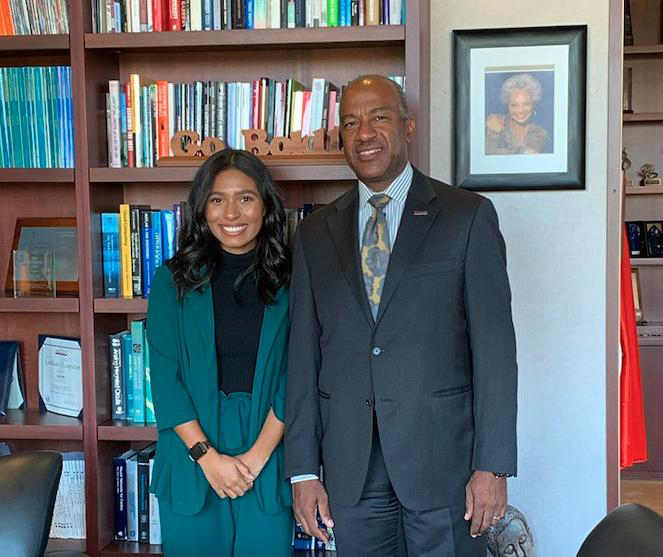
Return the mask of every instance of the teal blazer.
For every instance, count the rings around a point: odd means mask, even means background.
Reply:
[[[189,458],[187,448],[173,429],[177,425],[197,419],[209,439],[218,439],[219,419],[219,397],[213,302],[210,286],[188,292],[182,301],[177,300],[175,287],[170,270],[163,265],[154,274],[148,306],[147,324],[152,390],[157,423],[158,437],[151,491],[175,512],[185,515],[193,515],[201,510],[210,487],[199,465]],[[255,370],[249,429],[251,443],[255,442],[271,407],[279,420],[284,421],[287,359],[287,342],[289,331],[287,288],[280,288],[274,304],[265,306]],[[262,510],[268,514],[275,514],[292,503],[290,486],[283,475],[283,447],[281,442],[253,484]]]

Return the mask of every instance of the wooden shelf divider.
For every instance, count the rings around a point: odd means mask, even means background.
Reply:
[[[41,412],[35,409],[25,410],[7,410],[6,416],[0,416],[0,439],[32,439],[83,440],[82,420],[47,412]]]
[[[98,439],[106,441],[156,441],[157,437],[157,430],[155,424],[140,424],[123,421],[112,420],[98,426]]]
[[[63,297],[50,298],[48,297],[24,297],[20,298],[4,297],[0,297],[0,313],[5,312],[40,312],[75,313],[79,312],[79,298]]]
[[[69,34],[43,34],[41,35],[24,35],[0,36],[0,56],[40,54],[45,53],[68,53],[69,49]]]
[[[658,195],[663,194],[663,186],[633,186],[625,188],[625,195]]]
[[[631,258],[631,267],[654,266],[663,266],[663,258]]]
[[[74,168],[0,168],[0,183],[15,183],[19,182],[26,183],[52,183],[56,182],[63,183],[74,183]]]
[[[623,124],[642,123],[650,123],[663,122],[663,113],[655,112],[651,113],[623,113]]]
[[[100,551],[100,557],[132,557],[136,555],[148,555],[154,557],[162,557],[162,550],[160,545],[152,545],[134,542],[113,542]]]
[[[405,27],[401,25],[387,26],[378,26],[315,28],[242,30],[168,32],[122,33],[85,34],[85,48],[89,50],[102,50],[125,51],[134,50],[145,51],[216,50],[228,49],[237,50],[284,48],[336,48],[343,47],[405,45]]]
[[[628,46],[624,47],[624,59],[641,58],[648,58],[659,57],[663,59],[663,44],[656,44],[654,45],[648,45]]]
[[[147,313],[147,299],[143,298],[126,299],[122,298],[96,298],[94,301],[94,313]]]

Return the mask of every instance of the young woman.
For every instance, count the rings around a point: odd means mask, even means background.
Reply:
[[[283,477],[282,446],[288,327],[286,288],[290,272],[290,256],[286,245],[285,216],[272,179],[262,162],[249,152],[227,149],[210,157],[197,172],[188,199],[188,214],[180,234],[180,246],[175,256],[155,273],[149,300],[147,322],[153,394],[158,430],[157,451],[151,488],[158,497],[165,557],[282,557],[291,555],[292,519],[290,485]]]

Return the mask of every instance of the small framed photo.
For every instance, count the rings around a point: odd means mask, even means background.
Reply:
[[[645,231],[647,250],[649,257],[663,257],[663,222],[645,222]]]
[[[77,227],[75,218],[17,218],[11,252],[24,254],[37,253],[41,254],[52,253],[51,261],[55,277],[55,286],[57,295],[63,294],[74,295],[78,293],[78,282],[79,278],[77,248]],[[13,292],[15,284],[14,261],[15,257],[10,257],[5,288],[7,292]],[[26,291],[31,291],[28,284]],[[27,282],[31,281],[28,276]]]
[[[454,31],[455,148],[454,173],[456,186],[472,190],[585,189],[585,114],[586,92],[586,26],[553,27]]]

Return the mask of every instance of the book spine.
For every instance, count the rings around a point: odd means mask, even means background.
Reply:
[[[233,9],[233,16],[232,25],[233,29],[243,29],[245,24],[244,5],[244,0],[231,0]],[[258,14],[254,14],[254,18],[256,18]]]
[[[130,82],[125,83],[126,102],[127,106],[126,115],[127,137],[127,167],[135,167],[134,133],[133,126],[134,109],[133,107],[132,88]]]
[[[126,461],[121,458],[115,458],[113,462],[115,473],[115,539],[120,541],[127,540],[127,520],[126,497],[126,486],[127,482],[126,475]]]
[[[131,265],[131,251],[130,228],[130,209],[128,204],[120,204],[120,246],[121,268],[121,294],[123,298],[132,298],[133,294]]]
[[[160,524],[158,498],[153,493],[149,493],[149,544],[162,544],[161,528]],[[154,459],[150,459],[149,464],[149,479],[151,484],[153,471]]]
[[[132,349],[132,342],[131,333],[125,332],[121,334],[122,342],[122,351],[124,375],[124,380],[126,399],[126,417],[127,421],[134,422],[134,375]]]
[[[168,90],[168,81],[159,80],[157,83],[157,103],[158,139],[158,154],[159,158],[168,156],[169,152],[169,137],[168,133],[169,121]]]
[[[161,210],[161,233],[163,249],[162,252],[162,259],[164,262],[172,258],[175,253],[175,221],[174,212],[171,210]]]
[[[181,8],[180,4],[181,0],[169,0],[169,10],[168,14],[169,30],[172,31],[179,31],[182,29],[181,14]]]
[[[126,460],[126,468],[127,486],[126,490],[127,496],[127,540],[137,542],[138,540],[138,481],[137,456],[136,455]]]
[[[140,116],[141,110],[140,79],[139,74],[130,74],[130,81],[131,93],[130,97],[132,108],[132,127],[134,139],[135,167],[143,167],[142,146],[142,129]]]
[[[163,251],[162,242],[161,211],[156,210],[152,212],[151,243],[151,250],[150,255],[153,262],[153,266],[151,270],[153,278],[154,272],[163,264],[162,249]]]
[[[123,88],[120,92],[120,132],[121,154],[121,167],[128,167],[128,154],[127,150],[128,146],[127,141],[127,100],[126,93]]]
[[[151,424],[156,423],[156,419],[153,398],[151,376],[150,354],[149,345],[147,341],[147,336],[145,336],[144,349],[145,386],[145,422]]]
[[[104,297],[114,298],[120,297],[120,245],[119,214],[115,213],[102,213],[101,218],[103,252],[102,253],[104,282]]]
[[[138,455],[138,541],[144,543],[149,543],[149,461],[145,459],[145,454],[141,451]]]
[[[143,354],[144,346],[144,321],[131,321],[131,334],[133,367],[133,422],[144,423],[145,417],[144,364]]]
[[[140,229],[140,209],[134,206],[130,206],[130,238],[131,260],[132,290],[134,298],[142,296],[142,275]]]
[[[117,420],[122,420],[126,419],[126,395],[124,385],[123,354],[122,353],[122,341],[121,334],[117,334],[109,336],[109,341],[111,376],[112,402],[112,419]]]
[[[142,290],[145,297],[149,296],[153,269],[150,255],[151,251],[151,211],[141,209],[141,243],[142,265],[142,275],[143,279]]]

